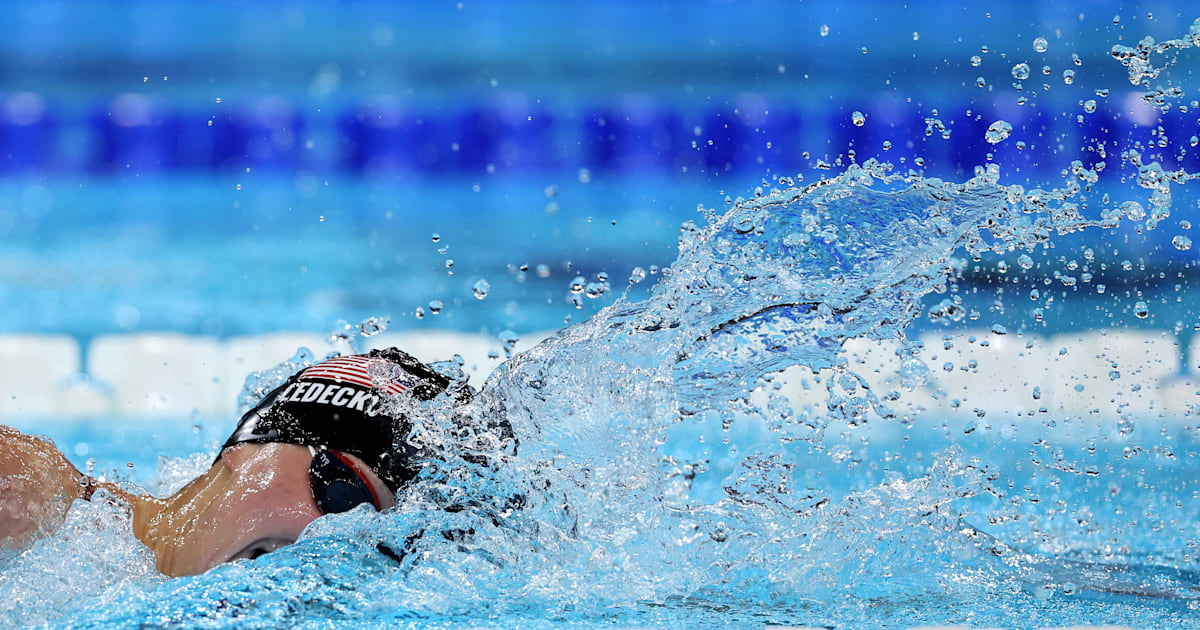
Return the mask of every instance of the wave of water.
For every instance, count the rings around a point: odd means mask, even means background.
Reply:
[[[1190,624],[1200,608],[1200,566],[1194,552],[1176,549],[1200,517],[1194,500],[1165,516],[1145,504],[1171,502],[1170,491],[1114,494],[1100,526],[1145,546],[1097,550],[1069,535],[1004,539],[1000,507],[980,502],[1008,496],[1023,483],[1046,483],[1050,467],[1030,473],[1022,456],[980,442],[976,453],[922,425],[899,391],[876,391],[845,357],[847,339],[897,340],[907,389],[922,385],[925,369],[905,334],[929,294],[945,292],[957,273],[956,259],[1030,250],[1064,232],[1163,222],[1171,212],[1170,186],[1191,180],[1129,150],[1123,158],[1149,196],[1150,212],[1116,203],[1085,210],[1096,172],[1074,162],[1060,187],[1046,190],[1003,185],[993,165],[962,184],[921,177],[871,161],[811,185],[782,184],[681,229],[679,255],[645,301],[618,300],[588,321],[568,328],[498,368],[465,410],[443,397],[420,405],[411,441],[431,458],[416,482],[402,492],[398,509],[382,514],[359,510],[314,521],[298,543],[252,561],[220,566],[201,576],[164,581],[128,531],[128,516],[116,504],[78,504],[62,530],[10,562],[0,577],[1,606],[15,625],[44,622],[65,626],[258,627],[388,620],[415,626],[652,624],[731,625],[775,623],[883,626],[952,620],[965,609],[986,625],[1116,620],[1157,626]],[[829,399],[824,408],[795,410],[777,389],[777,373],[795,365],[822,372]],[[1148,473],[1114,454],[1107,460],[1114,483],[1164,484],[1198,472],[1193,460]],[[1081,502],[1093,489],[1090,473],[1037,489],[1066,503]],[[515,456],[479,427],[496,414],[506,414],[521,443]],[[855,464],[897,453],[912,457],[890,468]],[[900,441],[873,438],[875,425],[899,429]],[[857,455],[847,458],[833,445],[856,440]],[[401,552],[399,561],[377,551],[379,542]],[[1023,503],[1026,515],[1053,508]],[[1186,41],[1200,41],[1200,24]],[[1176,532],[1155,541],[1154,531]]]

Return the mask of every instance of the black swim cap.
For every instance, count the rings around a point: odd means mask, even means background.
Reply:
[[[293,375],[241,418],[237,428],[221,449],[243,443],[284,443],[327,448],[357,456],[375,472],[392,491],[396,491],[418,473],[421,467],[416,449],[406,442],[412,422],[395,408],[390,396],[410,396],[423,401],[432,399],[450,387],[451,381],[401,350],[389,348],[362,355],[336,357],[308,367]],[[471,397],[470,389],[464,384],[455,388],[456,403],[467,403]],[[506,421],[500,420],[501,438],[512,438],[512,432]]]

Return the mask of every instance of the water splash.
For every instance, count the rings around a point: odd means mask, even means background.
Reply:
[[[1005,495],[1005,483],[1031,483],[952,446],[927,453],[904,474],[897,469],[860,484],[851,472],[870,459],[865,439],[852,443],[874,425],[905,422],[896,392],[878,392],[845,356],[849,340],[893,341],[910,390],[925,381],[919,346],[905,335],[928,294],[947,291],[963,268],[956,258],[1019,253],[1017,267],[1033,268],[1030,252],[1056,235],[1138,222],[1148,228],[1170,216],[1171,186],[1195,179],[1129,149],[1120,155],[1150,199],[1097,204],[1090,215],[1082,202],[1101,171],[1072,161],[1061,186],[1045,189],[1001,184],[999,168],[991,164],[963,184],[925,178],[871,160],[814,184],[767,191],[681,228],[678,257],[643,302],[621,298],[594,317],[505,362],[465,409],[445,397],[426,402],[405,401],[420,419],[409,438],[432,456],[417,482],[403,491],[398,509],[382,515],[363,510],[319,519],[297,544],[255,560],[219,567],[205,575],[162,583],[144,571],[144,558],[116,563],[126,581],[66,592],[93,599],[61,621],[69,625],[128,625],[151,617],[166,624],[277,625],[303,620],[491,619],[656,621],[718,617],[721,625],[770,621],[852,624],[884,618],[916,622],[970,600],[995,620],[1025,621],[1021,606],[1081,592],[1151,596],[1184,603],[1151,619],[1160,625],[1186,618],[1197,599],[1194,568],[1139,567],[1125,551],[1108,551],[1109,564],[1053,558],[1079,552],[1052,539],[1003,541],[973,522],[980,517],[996,528],[1008,522],[1008,507],[979,513],[972,501]],[[826,403],[797,410],[778,392],[776,375],[794,365],[822,374]],[[240,402],[245,407],[315,357],[303,351],[286,364],[250,379]],[[27,603],[37,597],[15,585],[60,537],[6,567],[0,591]],[[1039,438],[1050,455],[1044,468],[1088,479],[1100,475]],[[515,455],[481,426],[498,414],[507,415],[521,443]],[[1123,56],[1142,78],[1156,78],[1148,46]],[[963,307],[948,298],[929,313],[949,321],[963,318]],[[23,611],[18,623],[55,618],[53,603]],[[1097,611],[1082,599],[1063,603],[1064,618]],[[570,296],[592,295],[586,277],[570,282]],[[1195,46],[1199,31],[1193,34],[1168,48]],[[75,506],[71,519],[86,518],[92,508]],[[1045,503],[1064,492],[1048,484]],[[933,117],[927,133],[945,128]]]

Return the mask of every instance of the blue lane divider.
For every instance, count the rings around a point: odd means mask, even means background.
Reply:
[[[645,97],[627,97],[617,103],[590,107],[554,107],[517,96],[502,97],[480,105],[455,103],[409,103],[399,99],[377,99],[330,116],[307,118],[296,105],[279,98],[209,110],[187,109],[136,94],[122,94],[83,115],[65,116],[36,94],[0,95],[0,173],[89,171],[102,174],[198,171],[330,169],[369,175],[410,173],[476,175],[586,168],[602,172],[672,174],[687,172],[718,176],[730,173],[786,175],[811,168],[817,159],[862,161],[873,156],[900,166],[963,175],[992,158],[1007,174],[1045,175],[1064,166],[1056,156],[1077,155],[1090,167],[1102,158],[1094,146],[1102,142],[1111,166],[1119,160],[1112,150],[1154,130],[1138,128],[1129,115],[1112,115],[1107,107],[1090,114],[1051,116],[1051,109],[1005,104],[1002,112],[989,107],[943,108],[937,123],[928,121],[925,109],[897,98],[824,103],[770,102],[755,95],[705,108],[681,108]],[[1189,140],[1200,132],[1193,115],[1173,111],[1161,119],[1167,143],[1162,149],[1164,168],[1200,169],[1200,158]],[[1002,118],[1014,126],[1012,137],[995,145],[985,141],[987,126]],[[855,110],[866,116],[863,125],[853,123]]]

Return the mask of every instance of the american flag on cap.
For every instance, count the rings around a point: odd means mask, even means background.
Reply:
[[[338,382],[345,382],[384,391],[391,394],[401,394],[408,391],[410,378],[404,369],[392,362],[385,359],[366,356],[346,356],[331,359],[305,369],[299,376],[303,379],[320,379]]]

